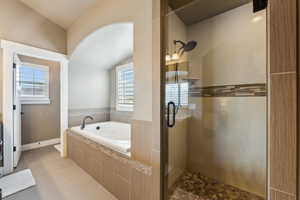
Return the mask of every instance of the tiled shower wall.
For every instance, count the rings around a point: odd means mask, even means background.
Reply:
[[[283,2],[276,0],[270,0],[269,3],[270,4],[268,12],[270,21],[269,26],[270,33],[269,42],[270,61],[269,70],[270,88],[269,92],[270,96],[269,111],[270,118],[269,141],[269,189],[270,199],[275,200],[280,200],[284,199],[293,200],[299,199],[299,149],[298,145],[299,139],[299,132],[298,128],[299,118],[298,98],[299,76],[299,61],[298,63],[299,50],[297,36],[299,33],[299,1],[295,0],[287,0]]]
[[[264,11],[254,14],[252,4],[248,4],[193,25],[187,27],[187,40],[197,40],[198,46],[187,56],[190,63],[189,76],[200,79],[195,84],[191,86],[189,104],[191,115],[188,121],[187,152],[187,170],[194,172],[199,172],[207,176],[235,186],[258,195],[265,196],[266,174],[266,130],[267,119],[266,78],[266,12]]]

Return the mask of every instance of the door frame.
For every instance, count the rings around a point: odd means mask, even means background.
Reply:
[[[61,157],[65,157],[66,153],[65,132],[68,127],[68,65],[69,61],[67,55],[51,51],[22,44],[15,42],[4,40],[0,40],[0,47],[2,50],[2,64],[3,72],[2,70],[3,93],[3,111],[2,115],[4,138],[3,136],[4,146],[3,152],[4,156],[4,167],[0,171],[0,176],[6,174],[13,172],[13,128],[13,59],[15,54],[21,54],[27,56],[59,62],[60,64],[60,130],[61,152]]]

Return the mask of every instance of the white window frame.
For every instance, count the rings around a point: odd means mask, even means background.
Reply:
[[[127,63],[129,64],[121,65],[116,67],[116,110],[118,111],[122,111],[133,112],[134,110],[134,105],[119,105],[118,102],[118,77],[119,71],[128,69],[132,69],[134,72],[134,68],[133,63]]]
[[[18,63],[19,67],[20,66],[24,65],[35,68],[40,68],[48,72],[47,82],[48,86],[48,93],[46,97],[42,97],[28,96],[20,96],[21,105],[22,104],[49,104],[51,103],[50,96],[50,71],[49,66],[40,65],[24,62]]]

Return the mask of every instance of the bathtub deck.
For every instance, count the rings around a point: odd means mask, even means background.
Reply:
[[[239,189],[235,187],[221,183],[210,178],[201,175],[197,173],[190,173],[186,172],[180,179],[172,188],[170,192],[169,200],[264,200],[264,198],[255,195]]]

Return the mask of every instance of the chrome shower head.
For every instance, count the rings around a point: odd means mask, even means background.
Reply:
[[[187,52],[191,51],[197,46],[197,42],[195,41],[189,41],[188,44],[187,42],[183,48],[185,52]]]
[[[182,55],[184,52],[188,52],[193,50],[197,45],[197,42],[193,40],[191,41],[189,41],[186,43],[180,40],[174,40],[174,44],[176,45],[178,43],[182,45],[179,49],[178,52],[179,53]]]

